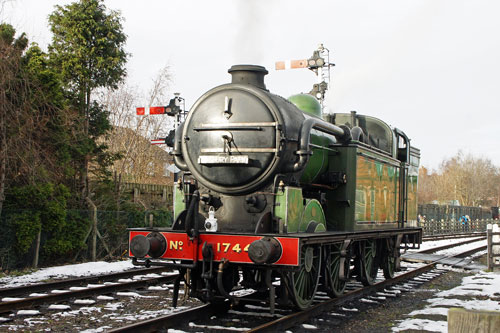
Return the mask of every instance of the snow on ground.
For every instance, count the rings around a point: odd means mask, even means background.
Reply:
[[[12,277],[8,276],[0,279],[0,288],[8,288],[31,284],[54,278],[62,279],[63,278],[72,278],[102,274],[120,272],[134,268],[131,260],[126,261],[108,262],[100,261],[102,262],[91,262],[79,264],[61,266],[44,268],[30,274]]]
[[[453,244],[468,240],[472,240],[474,238],[467,237],[466,238],[446,239],[442,240],[428,241],[424,241],[421,245],[420,249],[416,250],[409,250],[409,252],[417,252],[422,250],[426,250],[428,249],[446,245]]]
[[[478,247],[487,245],[486,239],[480,240],[470,243],[446,249],[432,253],[432,255],[438,255],[448,257],[454,256],[454,255],[478,248]],[[415,250],[408,250],[408,253],[413,253],[421,251],[446,245],[459,243],[465,240],[473,240],[470,238],[461,238],[457,239],[451,239],[435,241],[426,241],[421,245],[421,249]],[[471,261],[476,257],[481,256],[487,253],[487,249],[475,253],[468,257],[463,259]],[[467,267],[470,269],[477,269],[481,267],[481,265],[468,265]]]
[[[427,300],[427,304],[423,309],[411,312],[406,319],[400,321],[391,331],[397,332],[407,330],[420,330],[434,332],[447,332],[448,325],[443,316],[447,316],[448,310],[451,307],[479,310],[500,311],[500,303],[498,300],[492,301],[492,297],[500,298],[500,272],[485,272],[481,271],[473,275],[464,277],[461,284],[454,288],[436,293],[433,298]],[[414,316],[423,316],[421,315],[441,316],[441,320],[422,319]]]
[[[475,242],[447,249],[436,252],[432,254],[440,255],[451,256],[470,250],[477,248],[481,246],[486,246],[487,244],[487,240],[485,239],[486,240],[482,240]],[[478,253],[477,253],[473,256],[478,256],[482,254]]]
[[[447,321],[432,320],[415,318],[414,316],[431,315],[446,315],[449,306],[471,309],[500,310],[500,304],[484,297],[489,296],[499,292],[500,278],[500,272],[492,273],[479,272],[477,275],[465,277],[461,285],[453,289],[437,293],[425,308],[408,314],[408,318],[399,322],[393,331],[399,331],[409,329],[423,329],[428,331],[445,332],[447,328]],[[124,271],[134,268],[131,260],[115,262],[94,262],[72,265],[68,265],[41,269],[33,273],[21,276],[0,278],[0,288],[7,288],[42,282],[42,281],[55,278],[62,279],[103,274]],[[458,239],[423,242],[420,250],[456,243],[465,239]],[[102,308],[90,307],[83,307],[76,311],[63,311],[52,315],[55,316],[71,316],[78,315],[78,311],[87,313],[94,312],[100,312]],[[123,302],[107,303],[105,310],[113,312],[108,316],[124,319],[112,313],[123,306]],[[460,251],[464,251],[469,248],[474,248],[486,242],[482,241],[469,244],[460,247]],[[144,313],[140,316],[129,314],[136,320],[157,315],[160,313]],[[22,309],[16,314],[28,316],[37,314]],[[103,326],[98,328],[86,332],[101,332],[110,327]],[[114,297],[104,296],[98,296],[100,300],[112,301]],[[474,300],[460,300],[464,295],[468,296]],[[343,308],[342,310],[355,312],[359,309]],[[420,265],[416,264],[405,263],[405,266]],[[81,300],[82,306],[87,300]],[[165,312],[172,312],[173,309],[169,309]],[[456,247],[453,252],[458,252]],[[162,288],[168,288],[165,284]],[[75,303],[81,303],[78,299]],[[127,295],[134,298],[134,295]]]

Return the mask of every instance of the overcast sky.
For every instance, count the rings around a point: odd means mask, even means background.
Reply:
[[[270,72],[266,79],[267,89],[285,97],[300,92],[308,92],[316,79],[313,73],[305,69],[274,71],[274,61],[308,58],[321,42],[331,51],[331,61],[336,64],[332,71],[332,85],[326,101],[330,112],[348,112],[352,110],[379,118],[404,131],[421,150],[422,156],[421,164],[435,169],[443,159],[451,157],[459,151],[490,159],[500,167],[500,0],[422,0],[340,1],[232,0],[168,1],[106,0],[108,9],[119,10],[124,20],[124,29],[128,37],[126,49],[131,55],[128,64],[129,82],[147,91],[154,75],[165,65],[171,66],[173,77],[171,92],[180,92],[190,106],[206,91],[217,85],[229,82],[228,68],[235,64],[249,63],[266,66]],[[45,48],[51,39],[47,19],[56,4],[67,4],[72,1],[32,0],[15,0],[5,2],[0,16]]]

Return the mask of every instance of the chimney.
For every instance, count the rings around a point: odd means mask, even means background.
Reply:
[[[233,65],[228,71],[232,76],[232,84],[248,84],[256,86],[262,89],[267,90],[264,81],[264,76],[268,74],[268,71],[263,66],[253,65]]]

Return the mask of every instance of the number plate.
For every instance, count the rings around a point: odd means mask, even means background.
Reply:
[[[249,160],[248,155],[227,155],[223,156],[211,155],[200,155],[198,161],[199,164],[248,164]]]
[[[251,243],[262,238],[262,235],[238,235],[211,233],[200,233],[198,244],[190,240],[186,233],[167,231],[161,233],[165,238],[167,245],[165,253],[159,258],[174,260],[195,260],[195,253],[197,249],[197,260],[202,260],[203,256],[202,250],[205,243],[212,245],[213,255],[213,260],[217,262],[225,259],[235,263],[245,263],[254,264],[248,255],[249,248]],[[282,254],[276,263],[278,265],[284,265],[299,266],[299,253],[300,243],[299,238],[291,237],[275,237],[281,245],[282,249]],[[130,231],[129,236],[129,243],[135,236],[140,235],[147,236],[151,231]],[[133,256],[129,248],[129,257]]]

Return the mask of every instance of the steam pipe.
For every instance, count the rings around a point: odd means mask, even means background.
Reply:
[[[220,293],[227,298],[232,299],[234,298],[224,289],[223,280],[223,272],[225,267],[228,263],[228,261],[225,257],[219,264],[219,265],[217,273],[217,286],[219,290]]]
[[[351,140],[350,130],[347,126],[341,125],[340,127],[335,125],[316,118],[307,118],[303,123],[301,127],[299,148],[296,152],[297,155],[299,155],[299,159],[293,166],[291,171],[296,172],[300,171],[304,168],[312,154],[312,150],[309,149],[310,141],[310,135],[313,128],[321,132],[335,136],[338,139],[343,142],[347,142]]]
[[[196,238],[199,232],[198,229],[198,217],[197,215],[198,213],[199,193],[196,189],[193,193],[189,206],[186,217],[185,222],[185,230],[187,234],[190,238]]]
[[[174,145],[174,149],[170,154],[175,157],[174,158],[174,162],[177,167],[181,170],[183,171],[187,171],[189,170],[187,165],[182,155],[182,150],[181,146],[182,142],[182,135],[184,124],[185,123],[181,123],[175,131]]]

